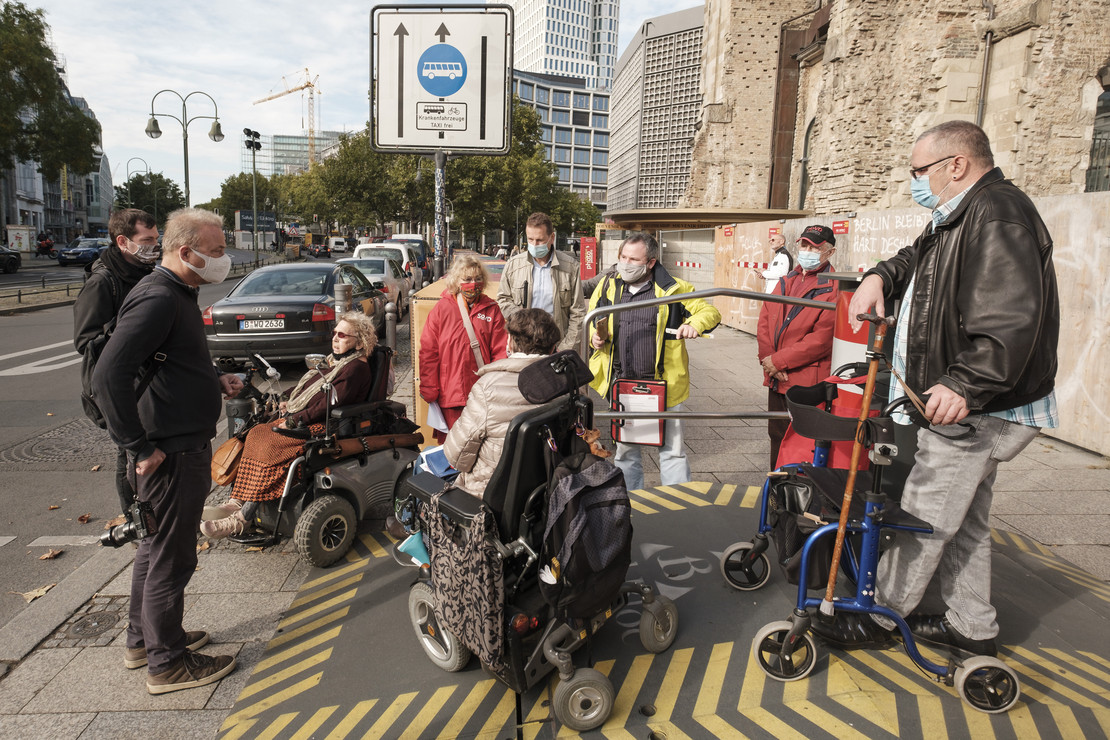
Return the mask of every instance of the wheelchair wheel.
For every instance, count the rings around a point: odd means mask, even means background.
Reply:
[[[317,567],[326,567],[336,562],[345,555],[350,548],[356,535],[357,523],[355,511],[351,504],[339,496],[328,494],[315,499],[303,512],[296,525],[294,533],[294,540],[299,553],[310,564]]]
[[[663,595],[656,595],[656,601],[662,606],[663,614],[663,620],[657,619],[653,613],[646,608],[642,609],[639,627],[639,634],[642,646],[651,653],[660,653],[668,649],[673,642],[677,633],[678,623],[678,611],[673,601]]]
[[[723,553],[720,559],[720,570],[727,583],[732,587],[738,590],[746,591],[759,589],[768,582],[771,573],[769,560],[765,553],[761,553],[754,561],[749,562],[749,554],[753,547],[752,542],[741,542],[732,545]]]
[[[420,581],[410,589],[408,603],[410,619],[420,644],[431,661],[443,670],[449,672],[457,672],[468,664],[471,654],[470,650],[458,641],[455,635],[440,625],[434,611],[434,593],[430,584]]]
[[[961,698],[977,710],[987,713],[997,714],[1007,711],[1014,706],[1020,696],[1020,686],[1016,673],[997,658],[986,656],[977,656],[966,660],[955,669],[954,681],[955,687]]]
[[[766,674],[776,680],[786,682],[799,680],[809,675],[816,663],[816,644],[809,632],[804,633],[788,655],[781,654],[785,639],[793,625],[788,621],[771,622],[762,628],[755,637],[752,644],[753,655]]]
[[[577,732],[589,731],[603,724],[611,713],[614,705],[615,695],[612,684],[605,675],[592,668],[578,668],[568,681],[559,681],[553,693],[552,706],[555,716],[560,723]]]

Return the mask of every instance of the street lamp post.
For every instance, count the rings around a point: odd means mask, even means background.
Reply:
[[[127,161],[126,166],[127,173],[128,207],[133,207],[133,201],[130,186],[131,173],[140,171],[138,170],[131,171],[130,166],[131,162],[137,160],[143,163],[146,168],[146,175],[143,180],[143,184],[147,185],[151,184],[150,169],[149,165],[142,157],[132,157]]]
[[[155,188],[154,195],[154,209],[153,214],[156,224],[157,229],[158,215],[158,208],[157,204],[158,200],[158,193],[160,192],[164,193],[168,195],[171,189],[167,187],[159,187]]]
[[[259,132],[244,127],[243,132],[245,137],[244,146],[252,152],[252,209],[253,213],[252,232],[252,245],[254,252],[255,267],[257,270],[259,261],[257,236],[258,226],[257,203],[257,178],[256,153],[261,147]]]
[[[184,171],[184,191],[186,202],[186,207],[190,207],[191,203],[189,175],[188,126],[192,121],[201,118],[212,119],[213,123],[208,134],[209,138],[218,143],[224,138],[218,117],[218,108],[213,98],[207,93],[200,91],[194,91],[184,96],[172,89],[164,89],[153,96],[151,103],[151,115],[145,130],[146,134],[151,138],[156,139],[162,134],[157,120],[158,116],[171,118],[179,122],[183,129]],[[180,99],[182,104],[182,114],[180,118],[172,114],[154,112],[154,105],[157,98],[164,93],[172,93]],[[188,99],[197,94],[204,95],[213,103],[215,115],[199,115],[189,118],[187,112],[186,104]]]

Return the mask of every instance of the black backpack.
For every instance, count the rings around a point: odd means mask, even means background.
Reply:
[[[578,452],[567,457],[556,467],[548,489],[548,508],[540,561],[540,593],[561,618],[590,619],[612,604],[624,582],[631,559],[632,526],[630,501],[622,472],[611,462],[586,452]]]

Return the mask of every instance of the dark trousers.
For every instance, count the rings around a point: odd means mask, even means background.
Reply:
[[[119,447],[118,451],[116,473],[116,484],[117,492],[121,507],[121,512],[127,516],[129,508],[135,497],[134,489],[129,479],[128,464],[128,458],[125,448]]]
[[[159,532],[140,541],[133,568],[127,643],[128,648],[146,646],[149,674],[163,673],[184,652],[186,644],[185,632],[182,626],[184,591],[194,572],[198,561],[196,549],[197,533],[205,500],[211,484],[211,445],[206,443],[202,448],[167,454],[163,462],[151,475],[137,476],[130,470],[139,500],[151,502],[158,522]]]
[[[775,470],[779,453],[779,448],[789,426],[789,419],[768,419],[767,425],[770,442],[770,463],[769,470]],[[768,411],[786,411],[787,407],[784,394],[768,389]]]

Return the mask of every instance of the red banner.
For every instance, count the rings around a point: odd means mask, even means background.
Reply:
[[[597,273],[597,242],[596,237],[583,237],[580,241],[580,277],[584,280],[594,277]]]

